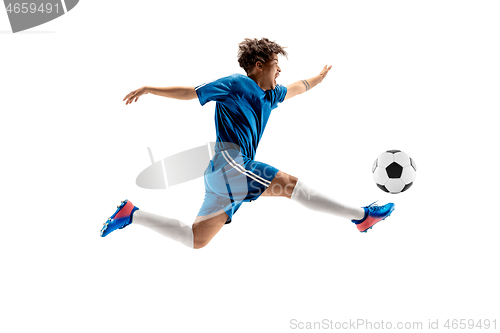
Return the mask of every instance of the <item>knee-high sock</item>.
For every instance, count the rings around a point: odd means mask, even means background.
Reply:
[[[192,227],[176,219],[169,218],[146,212],[142,210],[138,210],[134,212],[132,223],[137,225],[141,225],[157,232],[167,237],[177,241],[191,248],[194,248],[194,239],[192,229]]]
[[[328,196],[322,193],[312,189],[299,178],[291,195],[291,199],[312,210],[318,211],[352,220],[359,220],[364,218],[365,214],[365,210],[362,208],[348,206],[332,199]]]

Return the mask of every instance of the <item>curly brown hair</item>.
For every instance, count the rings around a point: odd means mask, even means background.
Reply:
[[[279,54],[287,57],[287,53],[283,47],[272,41],[266,38],[256,39],[245,38],[245,40],[239,44],[238,56],[238,60],[240,67],[244,69],[247,74],[255,64],[258,60],[264,63],[269,60],[272,53]]]

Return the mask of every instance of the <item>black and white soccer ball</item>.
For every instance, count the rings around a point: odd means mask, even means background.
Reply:
[[[380,155],[375,161],[372,168],[373,177],[378,187],[388,193],[397,194],[405,191],[412,186],[416,176],[416,165],[413,159],[403,152],[399,150],[388,150]]]

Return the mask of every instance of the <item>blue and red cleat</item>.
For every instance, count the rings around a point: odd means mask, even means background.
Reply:
[[[370,229],[377,223],[381,221],[390,216],[393,210],[395,205],[393,203],[389,203],[385,205],[381,206],[375,205],[374,206],[375,202],[367,206],[362,208],[365,210],[365,217],[360,220],[352,220],[352,222],[356,224],[359,231],[365,233]]]
[[[129,200],[123,200],[115,212],[104,224],[102,228],[100,233],[101,237],[105,237],[112,232],[118,229],[121,229],[132,223],[133,213],[140,208],[134,206]]]

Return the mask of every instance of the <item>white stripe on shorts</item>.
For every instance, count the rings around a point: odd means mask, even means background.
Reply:
[[[241,173],[253,179],[267,187],[269,187],[269,186],[271,182],[259,176],[248,170],[247,170],[233,160],[226,150],[225,152],[225,150],[221,152],[224,158],[225,158],[228,163]]]
[[[249,170],[246,170],[243,166],[239,165],[236,161],[235,162],[227,151],[222,151],[226,153],[228,158],[233,162],[234,166],[240,170],[241,170],[242,173],[248,173],[256,177],[260,180],[266,183],[270,183],[272,182],[256,174]]]

